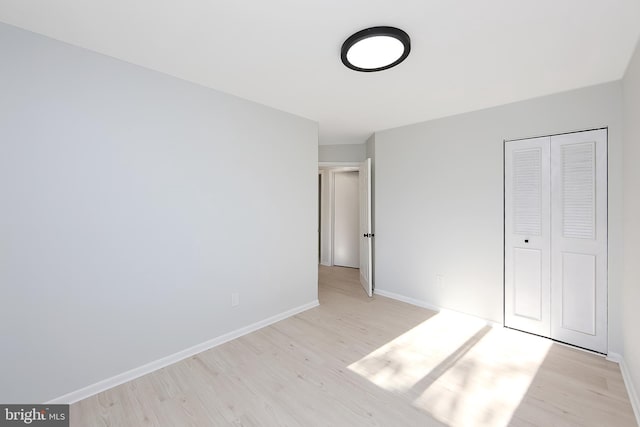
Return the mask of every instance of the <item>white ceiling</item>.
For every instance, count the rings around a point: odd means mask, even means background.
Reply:
[[[640,32],[640,0],[260,0],[0,0],[0,21],[228,93],[320,122],[320,144],[361,143],[375,131],[619,79],[622,77]],[[354,32],[377,24],[403,28],[412,38],[412,53],[399,67],[378,73],[358,73],[344,67],[339,58],[341,43]]]

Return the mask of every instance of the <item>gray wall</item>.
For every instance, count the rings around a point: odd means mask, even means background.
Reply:
[[[363,161],[366,157],[366,148],[364,143],[362,144],[353,144],[331,145],[318,145],[318,160],[321,162],[358,162]]]
[[[46,401],[317,299],[317,193],[309,190],[317,187],[317,127],[316,123],[11,27],[0,23],[0,329],[0,403]],[[240,306],[231,309],[230,293],[240,293]]]
[[[463,312],[501,323],[503,319],[503,140],[552,134],[608,126],[609,130],[609,350],[620,353],[622,345],[622,167],[621,82],[606,84],[376,133],[375,144],[376,168],[376,282],[378,289],[402,295],[433,305]],[[444,275],[443,284],[438,285],[435,275]]]
[[[636,393],[640,393],[640,310],[638,306],[640,302],[640,44],[636,50],[623,81],[624,119],[624,269],[624,286],[623,291],[624,311],[624,355],[629,373],[632,379]]]

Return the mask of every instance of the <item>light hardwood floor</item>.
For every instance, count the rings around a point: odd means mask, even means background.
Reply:
[[[358,269],[320,267],[319,278],[320,306],[155,372],[71,405],[71,426],[352,426],[370,425],[389,426],[635,426],[635,420],[618,366],[602,357],[508,329],[490,327],[475,319],[447,312],[437,313],[379,296],[366,297],[358,281]]]

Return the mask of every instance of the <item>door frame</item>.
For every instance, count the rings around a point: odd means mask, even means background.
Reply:
[[[321,176],[321,184],[322,192],[321,199],[324,203],[321,215],[321,224],[330,237],[323,245],[323,240],[321,235],[320,249],[321,255],[321,264],[327,266],[333,266],[334,262],[333,258],[334,238],[335,210],[335,187],[334,174],[337,172],[346,172],[359,171],[360,162],[318,162],[318,169]],[[322,255],[325,251],[325,248],[329,255],[323,259]],[[329,216],[327,219],[323,213],[329,211]]]

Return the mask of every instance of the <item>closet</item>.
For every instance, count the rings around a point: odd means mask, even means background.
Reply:
[[[594,130],[505,142],[505,302],[505,326],[539,335],[602,353],[607,353],[607,129]]]

